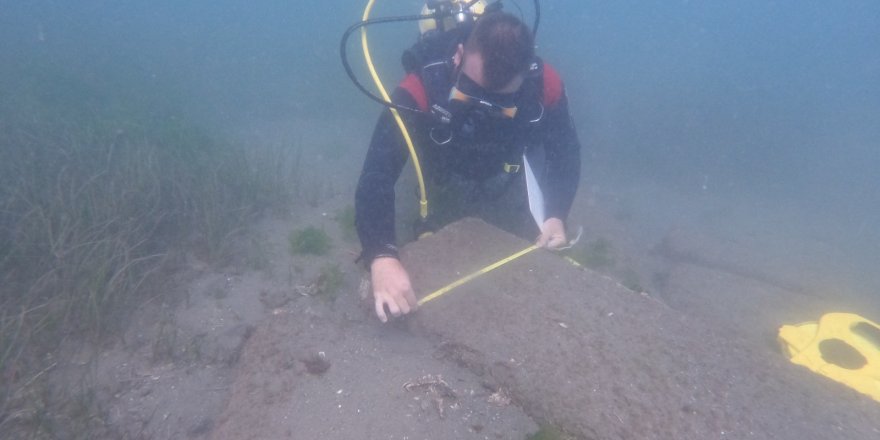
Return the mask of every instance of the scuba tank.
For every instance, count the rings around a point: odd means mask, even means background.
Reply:
[[[435,15],[436,18],[420,20],[419,25],[420,34],[424,35],[429,32],[434,31],[438,31],[442,32],[456,27],[464,23],[473,22],[475,16],[480,16],[487,12],[501,9],[501,2],[496,2],[487,8],[487,2],[483,0],[470,1],[464,0],[448,0],[446,1],[430,0],[426,2],[421,11],[422,16]]]

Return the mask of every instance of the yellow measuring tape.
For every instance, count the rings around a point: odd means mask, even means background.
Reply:
[[[418,301],[418,305],[421,305],[439,297],[455,288],[464,284],[479,276],[487,273],[537,249],[539,246],[533,245],[512,255],[464,277],[424,297]]]
[[[508,257],[498,261],[486,267],[461,278],[446,286],[439,289],[424,297],[417,302],[419,306],[447,293],[452,290],[478,277],[531,252],[540,247],[533,245]],[[574,266],[579,268],[583,266],[571,257],[565,256],[564,259]]]

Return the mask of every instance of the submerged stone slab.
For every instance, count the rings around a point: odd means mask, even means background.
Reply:
[[[439,347],[437,353],[477,372],[492,387],[505,389],[531,416],[585,439],[637,439],[773,438],[778,439],[880,438],[880,404],[791,364],[764,347],[757,347],[699,317],[683,314],[646,295],[632,292],[609,277],[572,265],[553,253],[538,249],[423,305],[411,320],[414,329],[431,337]],[[416,288],[424,295],[530,245],[478,220],[466,219],[404,248],[402,254]]]
[[[258,439],[262,440],[295,439],[345,440],[354,439],[445,439],[524,438],[539,428],[519,407],[493,405],[488,400],[489,392],[481,386],[479,378],[468,370],[433,357],[434,350],[421,338],[408,334],[398,326],[382,326],[375,317],[360,313],[355,295],[348,295],[342,304],[330,305],[319,299],[303,298],[288,308],[279,308],[258,325],[244,347],[224,411],[216,420],[209,438],[213,440]]]

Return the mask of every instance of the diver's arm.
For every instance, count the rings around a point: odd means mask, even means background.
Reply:
[[[563,93],[558,101],[551,107],[546,109],[544,131],[544,144],[546,155],[546,170],[545,211],[547,218],[556,218],[565,223],[573,202],[579,183],[581,164],[580,142],[568,110],[567,96]]]
[[[358,185],[355,198],[356,224],[363,251],[361,257],[370,269],[376,315],[383,322],[387,322],[386,309],[393,317],[408,313],[418,305],[408,274],[399,259],[395,242],[394,206],[395,198],[394,187],[408,156],[400,130],[390,111],[385,110],[379,120],[374,132]],[[409,93],[399,88],[392,97],[393,101],[413,107],[414,101]],[[407,121],[409,115],[402,114],[409,129],[415,128],[411,121]]]
[[[375,127],[358,183],[355,196],[355,223],[362,247],[361,257],[368,267],[376,257],[388,257],[397,258],[395,227],[395,192],[394,187],[408,158],[408,153],[398,126],[390,111],[384,110]],[[392,96],[393,101],[404,105],[413,106],[415,102],[405,90],[397,89]]]

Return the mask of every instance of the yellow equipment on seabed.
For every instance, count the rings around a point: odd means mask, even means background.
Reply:
[[[793,363],[804,366],[817,373],[844,384],[880,402],[880,325],[855,314],[847,313],[827,313],[817,322],[809,322],[796,325],[784,325],[779,330],[778,338],[784,352]]]

